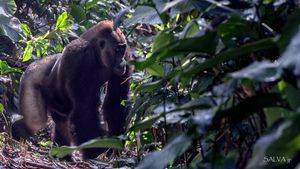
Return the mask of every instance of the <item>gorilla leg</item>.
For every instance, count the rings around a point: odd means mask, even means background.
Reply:
[[[71,118],[71,122],[73,123],[74,127],[75,135],[75,139],[76,145],[79,145],[90,140],[101,136],[103,132],[102,132],[100,128],[99,118],[99,114],[95,109],[94,111],[90,110],[85,110],[81,108],[77,108],[79,109],[75,109],[73,116]],[[84,149],[81,151],[84,159],[91,159],[95,158],[106,150],[107,149],[101,148],[87,148],[89,149]]]
[[[102,108],[104,117],[108,124],[109,134],[109,135],[114,136],[120,135],[124,132],[124,128],[127,114],[127,111],[125,106],[121,105],[121,102],[128,99],[129,87],[129,70],[128,68],[126,74],[122,76],[112,75],[109,80],[108,83],[107,87],[107,91]]]
[[[59,146],[71,146],[72,139],[71,132],[70,127],[71,129],[70,122],[70,121],[67,116],[63,115],[58,114],[60,113],[53,112],[51,113],[52,117],[53,121],[54,121],[55,125],[52,132],[52,141]],[[63,159],[68,161],[72,161],[72,156],[70,155],[68,155],[63,158]]]
[[[55,127],[53,128],[52,137],[53,142],[60,146],[66,145],[64,146],[70,146],[71,144],[71,137],[72,139],[70,128],[71,128],[70,123],[70,121],[67,116],[63,115],[60,115],[60,114],[56,112],[52,112],[52,118],[55,124]]]

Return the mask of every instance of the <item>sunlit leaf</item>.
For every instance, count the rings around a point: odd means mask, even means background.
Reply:
[[[8,65],[6,61],[4,61],[0,60],[0,73],[1,75],[11,73],[21,73],[21,70],[17,69],[18,68],[13,68]]]
[[[27,24],[21,23],[20,26],[22,30],[26,37],[30,37],[32,35],[30,29]]]
[[[282,71],[278,64],[269,62],[270,61],[264,61],[262,62],[255,62],[243,69],[236,72],[230,74],[231,77],[241,79],[249,79],[255,81],[266,82],[270,82],[278,80],[281,77]]]
[[[62,30],[62,31],[67,29],[68,27],[68,19],[67,21],[68,17],[68,13],[66,12],[62,12],[64,13],[60,14],[56,22],[55,28],[57,29],[55,30]]]
[[[156,8],[157,8],[159,13],[162,13],[175,6],[178,5],[178,4],[183,2],[187,0],[175,0],[170,2],[164,3],[158,3],[161,1],[157,0],[154,0],[155,5],[156,3]]]
[[[28,41],[26,45],[26,48],[25,49],[22,57],[24,62],[25,62],[31,59],[32,54],[33,50],[33,46],[32,41]]]

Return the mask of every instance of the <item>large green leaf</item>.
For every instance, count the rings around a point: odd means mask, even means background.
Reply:
[[[203,36],[195,38],[189,38],[178,40],[172,41],[167,44],[163,46],[162,46],[152,53],[152,55],[144,61],[136,61],[130,62],[135,65],[135,68],[140,69],[144,69],[150,66],[156,62],[157,61],[161,61],[166,59],[172,56],[175,56],[181,54],[187,54],[193,52],[207,53],[214,54],[218,38],[217,37],[216,32],[208,32]]]
[[[153,24],[158,24],[162,23],[160,17],[155,9],[149,6],[138,6],[135,10],[132,17],[126,20],[125,20],[124,24],[125,26],[129,26],[134,25],[138,23]]]
[[[9,17],[5,15],[0,13],[0,35],[4,35],[9,37],[9,38],[15,42],[17,42],[19,38],[20,27],[20,23],[18,19],[13,17]]]
[[[0,3],[0,15],[3,15],[8,16],[6,17],[12,16],[16,9],[16,5],[14,0],[1,0]]]
[[[162,169],[167,166],[170,161],[174,160],[188,149],[192,142],[192,139],[188,136],[184,135],[180,135],[173,140],[160,151],[152,153],[144,158],[138,166],[137,168],[140,169],[154,169],[152,168],[158,169]]]
[[[78,23],[79,22],[86,20],[86,16],[85,11],[82,6],[77,5],[73,4],[69,7],[71,7],[71,11],[70,13]]]
[[[257,34],[253,29],[253,24],[251,25],[250,23],[243,19],[238,15],[232,15],[230,19],[226,22],[222,24],[221,24],[217,27],[217,31],[220,36],[227,47],[234,47],[236,44],[234,40],[232,39],[235,39],[240,38],[238,39],[244,38],[242,39],[247,38],[255,39],[259,36]]]
[[[161,13],[165,12],[171,8],[181,3],[187,1],[185,0],[175,0],[170,2],[166,2],[161,0],[155,0],[152,2],[154,2],[159,13]]]
[[[62,31],[67,29],[68,27],[68,19],[67,21],[68,17],[68,13],[66,12],[62,12],[64,13],[60,14],[56,22],[55,28],[57,29],[55,30],[62,30]]]
[[[255,145],[253,155],[251,160],[247,168],[250,169],[254,169],[260,167],[268,168],[272,168],[276,166],[284,165],[288,164],[295,154],[299,152],[300,148],[300,127],[299,123],[300,119],[300,115],[295,113],[295,115],[288,119],[280,125],[274,130],[268,134],[260,138]],[[274,162],[267,162],[269,157],[277,157],[278,159]]]
[[[253,152],[252,158],[249,162],[247,168],[248,169],[252,169],[261,168],[265,166],[267,164],[265,160],[266,160],[267,157],[284,156],[286,155],[285,152],[281,154],[269,154],[270,156],[267,155],[267,151],[270,146],[276,142],[276,140],[277,140],[283,137],[285,131],[291,128],[291,122],[286,122],[282,124],[276,129],[276,130],[266,135],[261,137],[257,142],[254,147]],[[283,142],[280,144],[275,146],[274,148],[276,149],[279,147],[283,146],[288,142],[283,143]]]
[[[73,146],[69,147],[69,146],[56,147],[51,149],[50,153],[53,157],[54,156],[61,158],[73,152],[74,151],[83,149],[88,148],[114,148],[121,149],[123,148],[123,144],[121,140],[117,139],[104,138],[102,139],[94,139],[84,143],[78,146]]]
[[[259,40],[258,41],[247,44],[244,45],[238,48],[232,48],[220,53],[213,58],[209,59],[198,65],[190,68],[184,71],[183,76],[190,76],[194,74],[196,74],[205,70],[216,66],[227,61],[238,58],[240,56],[246,55],[251,53],[265,49],[276,47],[275,39],[273,38],[269,38],[265,39]]]
[[[241,79],[249,79],[254,81],[265,82],[270,82],[278,80],[281,77],[282,71],[278,64],[269,62],[270,61],[263,61],[261,62],[255,62],[243,69],[236,72],[230,74],[231,77]]]
[[[0,60],[0,73],[1,75],[11,73],[21,73],[21,70],[17,69],[18,68],[13,68],[8,65],[6,61],[4,61]]]
[[[277,85],[279,90],[282,94],[283,97],[286,98],[286,99],[290,106],[293,110],[299,112],[300,110],[300,90],[297,88],[296,88],[290,84],[283,81],[280,81]]]

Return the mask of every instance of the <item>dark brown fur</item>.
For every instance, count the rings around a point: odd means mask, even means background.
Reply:
[[[104,21],[93,27],[83,34],[80,38],[73,41],[65,47],[63,53],[53,56],[45,58],[30,65],[25,72],[21,80],[20,91],[20,110],[24,118],[25,125],[31,133],[35,133],[46,125],[47,117],[47,113],[50,113],[55,124],[53,135],[53,141],[59,145],[69,145],[73,142],[78,145],[89,140],[104,135],[100,128],[98,111],[100,88],[104,83],[108,83],[106,96],[102,108],[105,120],[107,121],[110,135],[120,135],[124,130],[124,126],[126,115],[125,107],[121,106],[121,101],[128,99],[129,85],[128,78],[130,75],[130,71],[127,66],[126,72],[120,64],[123,57],[127,57],[125,37],[119,29],[114,30],[112,21]],[[105,150],[103,149],[87,149],[82,151],[83,158],[94,158]],[[71,125],[74,126],[74,134],[71,134]]]

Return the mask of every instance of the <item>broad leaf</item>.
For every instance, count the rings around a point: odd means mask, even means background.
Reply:
[[[193,52],[207,53],[214,54],[217,41],[217,36],[215,32],[209,32],[204,35],[205,36],[194,38],[188,38],[169,42],[168,44],[160,47],[160,48],[153,52],[151,56],[144,61],[133,61],[132,64],[134,64],[136,69],[144,69],[153,64],[157,61],[162,61],[172,56],[175,56],[181,54],[187,54]]]
[[[69,7],[71,7],[71,11],[70,13],[78,23],[87,19],[86,18],[85,10],[83,9],[84,8],[78,5],[73,4]]]
[[[138,6],[135,10],[132,17],[126,20],[125,21],[125,26],[129,26],[134,25],[138,23],[154,24],[158,24],[162,23],[162,22],[158,14],[154,8],[147,6]]]
[[[23,23],[22,24],[21,22],[20,27],[22,30],[22,31],[26,37],[30,37],[32,35],[30,29],[27,24]]]
[[[152,153],[144,158],[138,166],[137,168],[140,169],[154,169],[152,168],[158,169],[162,169],[166,167],[170,161],[174,160],[188,149],[192,142],[192,139],[188,136],[184,135],[180,135],[173,140],[160,151],[159,151]]]
[[[31,58],[31,57],[33,50],[33,44],[31,40],[27,42],[26,47],[25,49],[22,57],[24,62],[30,60]]]
[[[0,73],[1,75],[11,73],[21,73],[21,70],[17,69],[18,68],[13,68],[8,65],[6,61],[4,61],[0,60]]]
[[[50,152],[50,155],[55,156],[61,158],[73,152],[74,151],[83,149],[88,148],[114,148],[121,149],[123,148],[123,144],[121,140],[115,139],[104,138],[102,139],[94,139],[84,143],[78,146],[70,146],[72,147],[65,146],[52,148]]]
[[[269,62],[270,61],[263,61],[261,62],[255,62],[245,68],[241,70],[230,74],[231,77],[241,79],[249,79],[254,81],[265,82],[270,82],[278,80],[281,77],[282,71],[278,64]]]
[[[4,15],[8,17],[8,16],[12,16],[14,13],[16,9],[16,5],[14,0],[1,0],[0,3],[0,15]]]
[[[9,38],[15,42],[17,42],[19,38],[20,27],[20,23],[18,19],[13,17],[9,17],[6,15],[0,13],[0,35],[4,35],[9,37]]]
[[[68,13],[66,12],[62,12],[64,13],[60,14],[56,22],[55,28],[57,29],[55,30],[62,30],[62,31],[67,29],[68,27],[68,19],[67,21],[68,17]]]
[[[253,52],[259,51],[265,49],[276,47],[275,39],[271,38],[267,38],[267,39],[258,40],[258,41],[252,43],[246,44],[238,48],[235,48],[229,49],[221,53],[220,53],[215,57],[211,59],[209,59],[198,65],[199,66],[192,67],[186,70],[185,71],[183,74],[185,76],[191,76],[192,74],[196,74],[205,70],[216,66],[226,61],[227,61],[238,58],[240,56],[249,54]]]

